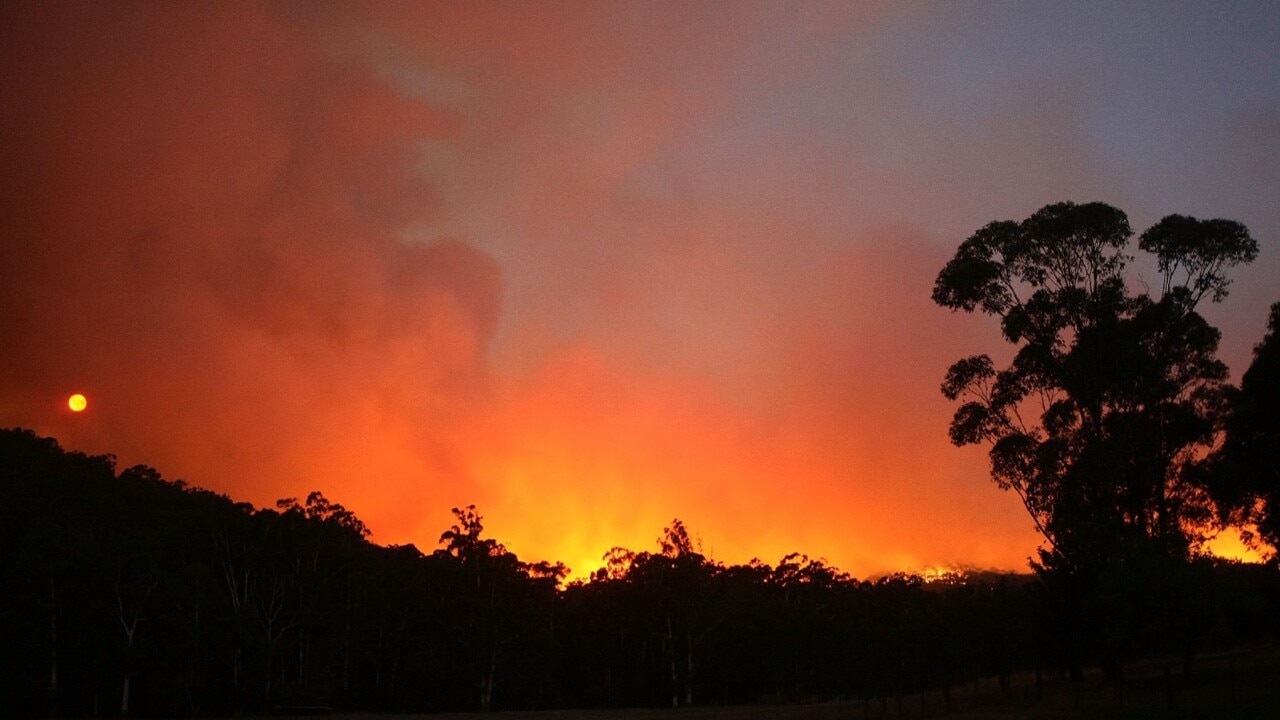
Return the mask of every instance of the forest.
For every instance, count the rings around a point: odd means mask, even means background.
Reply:
[[[1091,604],[1087,634],[1060,621],[1061,602],[1045,579],[1030,574],[960,573],[931,582],[906,574],[861,580],[799,553],[770,564],[725,565],[705,557],[678,519],[662,531],[653,549],[614,549],[590,580],[565,583],[563,565],[523,561],[485,534],[476,508],[459,508],[436,548],[374,545],[359,518],[318,492],[263,510],[165,477],[145,465],[117,470],[113,456],[85,456],[26,430],[0,430],[4,593],[1,713],[7,716],[222,716],[303,707],[394,712],[627,707],[862,699],[883,704],[920,689],[942,692],[981,678],[1008,679],[1020,670],[1047,677],[1157,654],[1178,656],[1189,671],[1200,652],[1278,639],[1280,584],[1275,568],[1200,557],[1179,566],[1139,568],[1105,586]]]
[[[1123,212],[1101,203],[1057,203],[1019,221],[991,222],[965,241],[939,274],[932,298],[945,308],[994,316],[1014,353],[1003,369],[986,353],[960,359],[949,368],[940,390],[958,405],[950,430],[955,445],[988,445],[993,483],[1020,498],[1043,541],[1027,573],[961,572],[928,581],[911,573],[859,579],[804,553],[734,566],[708,557],[679,518],[660,530],[652,549],[613,548],[589,579],[570,581],[562,563],[523,560],[486,533],[477,507],[454,508],[455,524],[442,530],[436,547],[378,546],[357,515],[318,491],[264,509],[173,480],[142,464],[118,470],[113,455],[86,456],[26,429],[0,430],[1,595],[0,712],[7,716],[202,716],[329,711],[422,712],[861,702],[882,712],[912,693],[934,692],[948,710],[955,689],[991,680],[1006,692],[1016,678],[1081,680],[1088,671],[1123,689],[1128,666],[1160,657],[1172,711],[1173,671],[1185,682],[1208,654],[1280,641],[1280,576],[1276,561],[1247,565],[1206,554],[1203,540],[1225,526],[1243,527],[1263,546],[1280,542],[1280,302],[1272,307],[1268,327],[1237,387],[1216,354],[1220,334],[1196,310],[1227,295],[1229,268],[1252,261],[1259,248],[1241,223],[1168,215],[1138,238],[1162,275],[1157,291],[1128,279],[1130,227]]]

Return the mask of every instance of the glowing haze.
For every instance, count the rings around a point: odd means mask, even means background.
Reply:
[[[988,481],[983,451],[948,445],[949,407],[937,387],[952,359],[999,345],[991,323],[937,309],[928,299],[933,278],[960,240],[991,219],[1021,219],[1048,202],[1104,200],[1125,209],[1138,229],[1171,212],[1242,220],[1262,243],[1262,254],[1210,318],[1224,329],[1224,356],[1238,377],[1263,329],[1280,270],[1280,7],[1274,3],[1185,5],[734,3],[296,3],[5,3],[0,21],[0,426],[27,426],[86,452],[106,452],[262,506],[316,489],[357,512],[381,542],[433,547],[454,505],[477,503],[490,533],[526,559],[562,560],[584,575],[612,544],[647,550],[672,517],[681,517],[717,559],[738,563],[802,550],[858,575],[947,564],[1021,569],[1038,542],[1019,504]],[[71,391],[92,399],[84,413],[67,411]]]

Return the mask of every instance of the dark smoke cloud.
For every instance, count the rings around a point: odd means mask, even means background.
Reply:
[[[446,141],[459,131],[450,111],[406,95],[357,58],[345,55],[331,26],[293,17],[310,11],[299,5],[95,5],[8,5],[2,39],[0,195],[5,263],[0,264],[0,403],[6,415],[56,432],[71,446],[111,451],[263,503],[319,485],[344,487],[357,504],[383,518],[399,494],[425,505],[426,481],[448,467],[451,449],[440,438],[485,390],[486,350],[501,311],[503,275],[492,257],[460,240],[443,238],[408,244],[396,235],[406,224],[439,214],[438,193],[415,162],[422,141]],[[53,404],[73,387],[89,393],[94,413],[65,418]],[[361,492],[365,472],[376,478],[381,492]]]

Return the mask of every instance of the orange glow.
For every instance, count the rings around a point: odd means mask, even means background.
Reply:
[[[477,505],[488,534],[528,561],[563,561],[583,578],[613,545],[644,552],[677,516],[717,561],[738,563],[801,552],[860,577],[920,568],[1024,569],[1040,541],[1016,496],[994,487],[983,449],[951,447],[946,430],[955,408],[937,390],[951,361],[1005,347],[997,323],[940,309],[929,298],[935,276],[961,240],[983,224],[1069,197],[1119,199],[1140,220],[1189,209],[1178,195],[1128,198],[1123,188],[1163,188],[1164,165],[1143,176],[1125,160],[1099,162],[1097,139],[1078,120],[1114,106],[1088,82],[1064,87],[1057,75],[1009,78],[945,53],[956,21],[985,33],[985,16],[960,7],[849,3],[804,8],[760,2],[744,13],[716,13],[685,3],[650,14],[608,4],[86,4],[63,14],[12,2],[0,12],[1,217],[0,426],[27,426],[84,452],[107,453],[263,507],[317,490],[359,515],[377,541],[434,549],[454,506]],[[1280,255],[1272,252],[1237,283],[1221,317],[1225,359],[1238,376],[1262,328]],[[1274,179],[1270,165],[1244,150],[1238,161],[1186,163],[1240,181],[1228,208],[1260,236],[1276,236],[1272,202],[1245,202]],[[57,402],[75,382],[95,393],[95,413],[76,417]],[[1255,134],[1195,148],[1271,147],[1271,125],[1240,121]],[[1222,178],[1183,179],[1188,197],[1220,198]],[[1183,157],[1183,148],[1142,147],[1144,157]],[[957,81],[1000,82],[968,93]],[[1219,107],[1192,97],[1179,108]]]
[[[948,566],[933,566],[925,568],[918,573],[921,578],[927,583],[940,583],[962,578],[964,572],[961,568]]]
[[[888,463],[883,453],[896,453],[895,444],[916,445],[891,429],[900,413],[880,413],[883,435],[875,444],[848,440],[871,434],[874,421],[852,413],[835,428],[842,442],[805,420],[785,424],[708,388],[638,370],[616,368],[608,355],[586,347],[569,351],[513,385],[499,399],[501,404],[470,450],[469,475],[481,482],[479,505],[493,534],[522,556],[563,560],[578,579],[601,567],[601,556],[613,546],[652,551],[661,530],[677,517],[684,521],[706,554],[721,562],[744,563],[755,557],[771,564],[790,552],[806,552],[860,577],[933,563],[974,562],[983,567],[1022,570],[1036,540],[979,471],[970,476],[973,496],[983,500],[953,505],[952,523],[1006,524],[1000,537],[956,555],[945,527],[921,533],[915,516],[938,517],[947,511],[930,499],[927,483],[918,494],[907,489],[909,478],[957,470],[964,454],[921,456],[911,463]]]
[[[87,399],[83,394],[77,393],[72,395],[68,399],[67,404],[71,411],[78,413],[84,411],[87,406]]]
[[[1264,562],[1274,554],[1274,550],[1263,547],[1251,547],[1245,543],[1239,528],[1229,527],[1204,544],[1204,549],[1212,555],[1222,558],[1241,562],[1252,563]]]

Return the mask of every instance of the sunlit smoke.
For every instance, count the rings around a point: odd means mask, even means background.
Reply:
[[[25,425],[83,451],[108,453],[264,506],[317,489],[358,513],[380,542],[434,547],[452,507],[476,503],[490,532],[523,558],[562,560],[583,577],[612,545],[644,550],[679,516],[715,558],[733,563],[803,551],[857,575],[956,565],[1021,570],[1038,542],[1018,501],[989,483],[984,454],[947,444],[951,407],[936,389],[951,360],[1000,345],[997,327],[931,305],[932,278],[958,242],[990,219],[1023,216],[1049,201],[1106,199],[1130,210],[1137,225],[1170,211],[1239,218],[1264,240],[1280,233],[1276,196],[1273,94],[1239,91],[1239,103],[1213,102],[1221,79],[1185,72],[1167,98],[1132,92],[1137,71],[1158,73],[1177,58],[1115,57],[1126,73],[1105,73],[1090,28],[1052,23],[1080,44],[1013,42],[998,12],[982,7],[713,5],[477,4],[9,4],[0,11],[0,244],[0,425]],[[1261,330],[1280,254],[1265,250],[1233,289],[1241,302],[1222,323],[1227,360],[1240,369]],[[958,31],[995,34],[989,44],[957,44]],[[1162,102],[1201,112],[1181,127]],[[1167,41],[1140,36],[1131,47],[1161,53]],[[91,399],[85,413],[67,413],[71,392]]]

